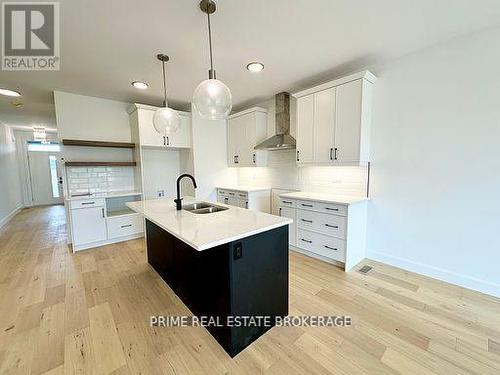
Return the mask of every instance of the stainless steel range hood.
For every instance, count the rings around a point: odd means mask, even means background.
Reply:
[[[289,93],[283,92],[275,95],[275,121],[276,135],[269,138],[254,147],[257,150],[270,150],[268,151],[295,149],[296,147],[296,141],[290,134],[290,97]]]

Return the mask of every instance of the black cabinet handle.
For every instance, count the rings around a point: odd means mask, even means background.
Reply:
[[[253,157],[253,162],[255,165],[256,161],[256,155],[254,152]]]
[[[282,209],[280,206],[279,211],[279,212],[280,217],[282,213]]]
[[[313,207],[313,205],[309,204],[300,204],[304,207]]]
[[[294,202],[288,201],[284,201],[283,199],[282,203],[288,204],[292,204]]]
[[[167,137],[163,136],[163,145],[166,146],[166,138]]]
[[[325,226],[336,229],[338,229],[338,226],[335,225],[325,224]]]
[[[299,150],[297,150],[297,160],[296,158],[297,162],[300,161],[300,157]]]
[[[308,243],[312,243],[312,241],[301,238],[301,241]]]
[[[236,155],[235,158],[235,163],[238,164],[239,162],[239,155]]]
[[[337,160],[337,153],[338,149],[336,147],[334,150],[334,160]]]
[[[325,209],[327,210],[334,211],[338,212],[340,210],[338,208],[334,208],[326,207]]]
[[[169,146],[169,138],[167,135],[166,140],[166,145]]]
[[[311,220],[301,219],[301,221],[309,223],[310,223],[314,222]]]
[[[105,218],[105,211],[103,207],[102,210],[102,217]]]
[[[133,227],[132,226],[132,224],[127,224],[129,225],[122,225],[121,228]]]
[[[333,248],[326,245],[324,245],[324,247],[331,250],[338,251],[338,248]]]
[[[83,202],[80,204],[84,205],[88,205],[95,204],[95,202]]]
[[[330,153],[329,154],[330,156],[330,160],[333,160],[333,148],[330,148]]]

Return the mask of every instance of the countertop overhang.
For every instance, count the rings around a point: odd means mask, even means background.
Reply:
[[[283,226],[291,224],[293,220],[286,218],[246,209],[203,200],[197,200],[190,198],[184,198],[183,204],[202,201],[229,208],[227,210],[208,214],[195,214],[185,210],[177,211],[172,199],[162,199],[128,202],[126,206],[143,215],[147,219],[192,247],[196,250],[201,251],[220,245]]]

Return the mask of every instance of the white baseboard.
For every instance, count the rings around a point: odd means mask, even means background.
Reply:
[[[21,204],[20,206],[13,210],[11,213],[1,220],[0,221],[0,229],[8,223],[18,212],[24,208],[23,204],[22,206]]]
[[[408,260],[383,253],[374,251],[367,251],[367,258],[420,274],[453,284],[493,296],[500,297],[500,285],[465,275],[460,274],[450,271],[425,264]]]

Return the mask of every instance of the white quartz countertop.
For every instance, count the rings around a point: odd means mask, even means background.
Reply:
[[[133,196],[142,195],[142,192],[138,191],[113,191],[115,192],[110,192],[94,193],[86,195],[80,195],[64,197],[67,201],[71,201],[98,198],[109,198],[118,197]]]
[[[280,194],[280,198],[285,198],[294,199],[315,201],[329,203],[335,203],[349,205],[368,200],[368,198],[364,197],[336,195],[334,194],[324,193],[308,192],[302,191],[300,192],[295,192]]]
[[[172,199],[158,199],[125,203],[128,207],[137,212],[142,214],[149,220],[195,249],[200,251],[283,226],[293,223],[291,219],[218,203],[208,202],[214,205],[228,207],[228,210],[207,214],[195,214],[185,210],[177,211]],[[191,198],[184,198],[183,204],[199,201]]]
[[[217,189],[223,189],[237,191],[245,192],[262,191],[271,190],[271,188],[269,187],[261,187],[241,186],[240,186],[239,186],[219,185],[221,186],[217,186]]]

